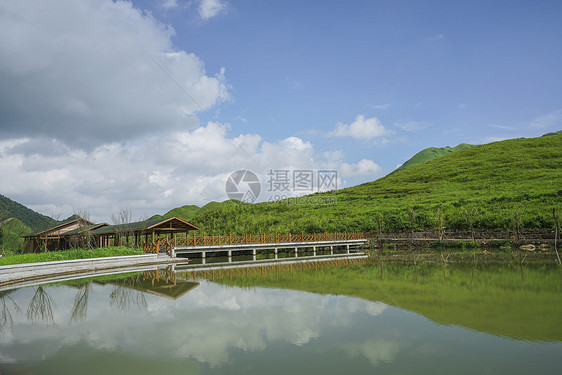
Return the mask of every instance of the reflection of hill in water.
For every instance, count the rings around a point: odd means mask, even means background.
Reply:
[[[437,265],[402,263],[355,267],[293,273],[269,274],[262,276],[238,277],[232,280],[222,279],[222,283],[233,285],[275,287],[306,291],[316,293],[354,296],[373,301],[378,301],[420,314],[442,325],[456,325],[495,335],[530,341],[562,341],[562,272],[557,265],[524,266],[514,265],[470,265],[450,264],[445,267]]]

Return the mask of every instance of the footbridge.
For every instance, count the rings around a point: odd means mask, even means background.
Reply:
[[[203,265],[208,257],[227,257],[230,263],[233,256],[242,255],[251,255],[254,261],[258,258],[265,259],[275,259],[292,257],[297,258],[305,256],[308,257],[315,257],[320,255],[355,254],[361,251],[367,241],[366,239],[353,239],[349,240],[308,241],[296,242],[281,242],[223,245],[174,246],[171,250],[171,257],[201,258]]]

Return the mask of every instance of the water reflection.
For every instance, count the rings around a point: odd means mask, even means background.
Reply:
[[[440,325],[418,314],[378,302],[352,297],[270,288],[244,288],[221,285],[203,280],[197,282],[179,277],[169,270],[160,270],[119,277],[108,277],[87,281],[75,281],[70,284],[18,289],[0,294],[2,309],[0,339],[0,370],[9,373],[17,367],[30,373],[124,373],[135,369],[136,374],[153,373],[160,367],[168,373],[212,373],[279,374],[308,372],[328,374],[380,372],[387,373],[464,373],[485,372],[502,373],[509,363],[509,374],[530,372],[552,373],[562,350],[561,343],[534,343],[489,335],[455,326]],[[421,281],[426,270],[421,268],[407,277]],[[455,277],[447,272],[447,283],[454,283]],[[55,324],[64,321],[72,322],[66,326]],[[29,306],[25,314],[18,307]],[[83,366],[90,362],[96,366]]]
[[[47,293],[43,286],[35,287],[35,292],[28,306],[26,315],[29,320],[33,323],[38,322],[44,322],[48,324],[53,324],[55,323],[53,315],[53,300]]]
[[[21,313],[21,309],[18,305],[9,294],[13,292],[13,290],[8,291],[0,291],[0,300],[2,307],[0,311],[0,338],[7,329],[12,329],[13,323],[12,313],[12,309],[14,309],[16,313]]]
[[[88,299],[90,288],[90,283],[80,286],[74,300],[74,306],[72,310],[70,321],[73,322],[85,320],[87,315],[87,311]]]

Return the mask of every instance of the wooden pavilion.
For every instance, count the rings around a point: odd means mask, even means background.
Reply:
[[[23,236],[25,240],[24,249],[24,253],[29,253],[44,252],[56,250],[63,250],[72,247],[72,243],[68,240],[72,237],[67,234],[80,230],[85,227],[97,226],[96,224],[78,216],[74,216],[69,219],[54,227]]]
[[[176,217],[170,218],[150,219],[148,220],[130,223],[106,226],[97,229],[91,232],[98,240],[97,247],[104,247],[112,245],[118,246],[121,245],[130,245],[139,246],[141,242],[148,243],[150,239],[151,243],[163,235],[172,237],[176,234],[181,234],[185,233],[187,235],[190,230],[198,230],[199,228],[183,220]]]

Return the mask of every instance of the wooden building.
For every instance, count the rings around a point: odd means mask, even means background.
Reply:
[[[73,236],[68,234],[80,232],[83,228],[96,226],[97,225],[78,216],[73,216],[72,218],[54,227],[27,235],[23,236],[25,240],[24,249],[24,253],[33,253],[67,249],[74,246],[70,240]]]
[[[63,250],[76,247],[87,248],[114,246],[140,246],[145,243],[152,242],[162,236],[167,236],[171,238],[176,234],[187,234],[191,230],[198,230],[199,228],[187,222],[176,217],[155,219],[116,225],[110,225],[106,223],[96,224],[77,216],[52,228],[24,236],[25,240],[24,253],[32,253]]]

